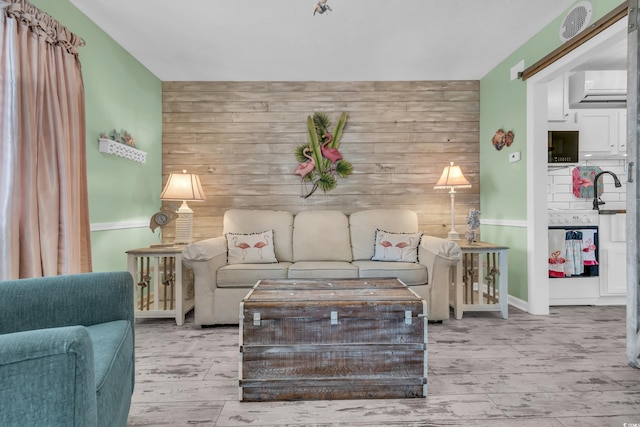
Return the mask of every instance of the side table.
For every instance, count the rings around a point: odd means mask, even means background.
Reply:
[[[508,319],[508,247],[485,242],[476,242],[470,243],[462,240],[458,242],[462,252],[461,260],[456,267],[455,277],[450,288],[450,305],[454,308],[455,319],[461,319],[464,311],[499,311],[503,319]]]
[[[126,252],[128,256],[128,270],[132,275],[136,285],[134,290],[135,316],[139,318],[159,318],[174,317],[178,326],[184,324],[185,314],[194,308],[195,302],[193,283],[193,273],[182,262],[182,247],[170,246],[153,247],[133,249]]]

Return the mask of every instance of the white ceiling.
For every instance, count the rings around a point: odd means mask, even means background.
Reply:
[[[317,0],[133,0],[69,0],[162,81],[358,81],[381,80],[456,80],[479,79],[570,6],[575,0],[365,0],[327,0],[332,12],[312,15]]]

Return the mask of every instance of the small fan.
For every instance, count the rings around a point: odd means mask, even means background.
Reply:
[[[559,32],[560,39],[563,43],[572,39],[589,25],[592,17],[593,9],[592,4],[588,1],[581,1],[574,5],[567,13],[561,25]]]

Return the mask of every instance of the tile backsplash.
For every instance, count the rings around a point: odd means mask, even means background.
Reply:
[[[565,209],[578,210],[583,209],[588,210],[592,209],[593,198],[586,199],[576,197],[573,193],[572,172],[576,165],[564,166],[549,165],[548,170],[548,209]],[[598,166],[604,171],[610,171],[617,175],[622,185],[619,189],[615,187],[613,177],[607,174],[600,177],[599,181],[604,182],[604,192],[600,198],[607,204],[601,205],[600,209],[624,209],[626,204],[626,159],[594,159],[579,163],[579,166]]]

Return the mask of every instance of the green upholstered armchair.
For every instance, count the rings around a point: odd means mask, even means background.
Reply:
[[[134,383],[134,327],[133,278],[126,272],[92,273],[16,280],[0,282],[0,426],[126,426]]]

